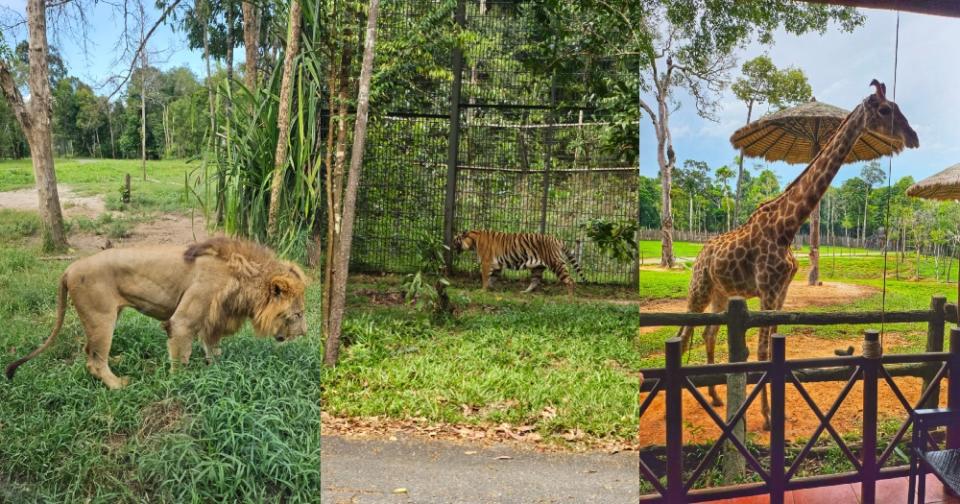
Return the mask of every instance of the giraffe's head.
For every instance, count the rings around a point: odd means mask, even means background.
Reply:
[[[886,86],[875,79],[870,84],[876,88],[876,92],[872,94],[863,102],[866,113],[866,129],[889,138],[900,140],[903,146],[910,148],[915,148],[919,146],[918,136],[900,110],[896,103],[887,99],[885,95]],[[902,146],[896,146],[896,152],[902,150]]]

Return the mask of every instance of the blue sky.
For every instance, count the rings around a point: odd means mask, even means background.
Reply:
[[[83,2],[91,7],[85,11],[89,25],[85,37],[54,19],[48,20],[48,40],[59,49],[67,64],[69,73],[92,85],[103,82],[106,76],[124,73],[129,66],[130,61],[117,61],[120,56],[115,47],[122,30],[123,19],[114,7],[101,2]],[[156,30],[149,44],[150,52],[157,57],[151,64],[163,69],[186,65],[199,77],[205,74],[201,51],[188,50],[185,34],[173,31],[168,25],[163,25]],[[15,12],[25,16],[26,0],[0,0],[0,17],[5,23]],[[144,0],[149,27],[153,25],[161,14],[153,0]],[[26,36],[25,29],[4,35],[11,46]],[[234,55],[238,64],[243,61],[243,50],[237,50]],[[97,90],[101,93],[108,93],[114,89],[109,87]]]
[[[917,180],[960,162],[960,19],[902,13],[900,19],[900,39],[896,101],[918,134],[921,146],[893,158],[893,180],[910,174]],[[812,34],[799,37],[780,32],[773,47],[750,46],[739,57],[735,79],[741,63],[766,51],[778,67],[797,66],[806,73],[817,100],[850,110],[873,90],[867,85],[874,77],[886,83],[888,97],[893,95],[896,12],[865,9],[866,23],[852,33],[843,33],[833,27],[824,34]],[[722,97],[718,123],[697,117],[692,99],[685,95],[680,96],[681,107],[671,118],[674,146],[679,164],[688,159],[707,161],[712,168],[731,163],[737,153],[729,144],[729,136],[746,121],[746,107],[727,90]],[[648,118],[642,117],[640,174],[653,177],[657,174],[656,139]],[[781,163],[766,163],[777,174],[783,186],[799,174],[804,166]],[[859,174],[862,164],[852,164],[841,168],[834,185]],[[744,167],[750,166],[755,160],[747,159]],[[881,160],[885,172],[888,157]],[[754,118],[759,117],[755,107]]]

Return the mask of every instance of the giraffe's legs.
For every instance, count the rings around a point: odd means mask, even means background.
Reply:
[[[784,303],[789,284],[796,270],[796,262],[791,262],[792,266],[788,266],[788,270],[784,280],[780,282],[771,282],[766,288],[760,287],[761,310],[780,310]],[[769,351],[772,336],[777,330],[777,326],[760,327],[760,334],[758,344],[758,361],[770,360]],[[761,389],[761,409],[764,422],[764,430],[769,431],[771,427],[770,422],[770,410],[766,385]]]
[[[715,361],[715,356],[716,336],[720,326],[705,326],[703,337],[705,342],[708,364],[713,364]],[[722,295],[715,295],[711,303],[711,308],[714,313],[723,312],[727,302],[727,297]],[[715,385],[710,385],[708,390],[712,400],[711,404],[716,407],[723,406],[723,402],[716,390]]]
[[[703,271],[703,267],[698,263],[690,282],[687,303],[687,312],[692,313],[702,313],[710,303],[713,289]],[[682,354],[690,351],[691,339],[694,330],[694,326],[682,326],[678,334],[682,342]]]

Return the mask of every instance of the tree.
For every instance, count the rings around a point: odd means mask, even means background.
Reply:
[[[268,214],[268,235],[271,240],[275,238],[279,224],[277,219],[280,206],[280,193],[283,183],[286,164],[290,117],[290,104],[291,88],[293,80],[293,64],[299,50],[300,29],[301,21],[301,9],[299,0],[293,0],[290,7],[287,49],[285,53],[280,96],[278,126],[279,134],[274,162],[274,171],[271,184],[271,195]]]
[[[729,71],[733,68],[735,52],[755,37],[763,44],[771,43],[774,30],[782,26],[789,33],[800,34],[813,30],[823,32],[831,21],[838,21],[844,30],[851,30],[864,20],[854,9],[801,4],[788,2],[702,3],[664,1],[650,3],[643,23],[644,57],[642,61],[645,71],[641,73],[641,90],[652,94],[654,106],[641,97],[640,105],[653,125],[657,141],[656,149],[662,189],[661,217],[662,245],[661,266],[673,267],[672,231],[673,226],[670,196],[671,176],[676,157],[669,127],[670,114],[677,104],[675,94],[678,89],[684,90],[693,98],[698,114],[711,120],[718,106],[717,94],[726,85]]]
[[[48,61],[49,54],[46,29],[46,5],[44,0],[27,0],[28,27],[30,103],[25,103],[2,53],[0,53],[0,87],[29,143],[34,173],[40,201],[40,215],[44,233],[44,247],[49,250],[61,250],[67,247],[66,237],[57,189],[52,150],[50,75]]]
[[[717,168],[715,173],[715,177],[722,189],[722,194],[726,219],[726,231],[730,231],[732,227],[731,211],[729,203],[730,195],[730,190],[729,181],[734,175],[733,171],[728,166],[724,165]]]
[[[331,309],[330,332],[327,338],[324,359],[324,363],[329,366],[334,366],[338,360],[346,293],[346,285],[353,234],[357,194],[365,144],[370,95],[370,87],[375,49],[379,0],[370,0],[368,7],[368,14],[359,86],[354,137],[350,161],[350,166],[343,204],[342,226],[334,273],[331,300]]]
[[[252,92],[256,89],[257,79],[258,42],[259,36],[259,27],[257,11],[257,7],[251,0],[243,0],[242,6],[243,24],[243,34],[245,50],[245,83],[249,91]],[[294,8],[291,4],[291,10]]]
[[[779,70],[768,56],[762,55],[744,63],[741,68],[742,76],[732,84],[731,89],[737,98],[744,102],[748,108],[746,124],[750,123],[754,105],[768,104],[777,109],[807,101],[812,97],[812,90],[802,70],[794,68]],[[736,226],[741,223],[740,203],[743,174],[743,152],[741,151],[738,167],[734,208],[734,218]]]
[[[866,240],[867,227],[868,205],[870,192],[875,185],[881,183],[886,179],[886,175],[881,167],[879,162],[874,160],[863,167],[861,171],[861,177],[866,184],[866,189],[864,195],[864,203],[863,226],[861,234],[861,238]]]

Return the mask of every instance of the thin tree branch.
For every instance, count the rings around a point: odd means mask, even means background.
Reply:
[[[30,137],[30,131],[32,127],[32,122],[29,114],[27,110],[22,96],[8,68],[4,62],[0,59],[0,89],[2,92],[21,127],[25,136]]]
[[[107,96],[109,100],[129,81],[134,71],[141,53],[144,51],[147,43],[157,28],[162,24],[165,19],[175,8],[179,4],[181,0],[174,0],[164,11],[140,42],[140,43],[131,60],[129,69],[126,75],[111,93]]]

